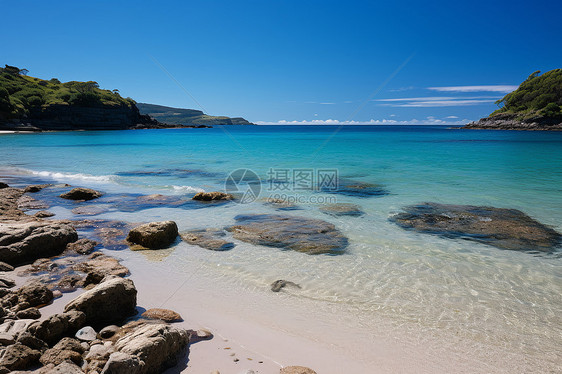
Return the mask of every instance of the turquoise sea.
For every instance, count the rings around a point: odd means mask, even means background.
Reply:
[[[388,220],[405,206],[425,202],[482,205],[519,210],[562,233],[562,133],[464,130],[419,126],[242,126],[225,128],[11,134],[0,134],[0,179],[8,183],[26,180],[55,181],[90,187],[109,193],[169,194],[189,197],[198,191],[223,190],[228,173],[238,169],[251,169],[262,180],[260,198],[249,204],[232,203],[204,209],[179,209],[163,207],[135,212],[112,210],[90,218],[112,218],[138,222],[156,219],[174,219],[181,230],[223,227],[233,224],[235,216],[242,213],[275,213],[318,218],[333,223],[350,241],[345,254],[339,256],[311,255],[236,242],[236,248],[225,252],[212,252],[180,242],[160,265],[187,272],[197,268],[244,289],[269,291],[267,286],[276,279],[290,279],[302,285],[302,290],[290,292],[291,297],[315,303],[336,305],[343,312],[357,311],[362,324],[369,328],[371,319],[363,316],[388,318],[401,325],[413,324],[426,331],[443,331],[467,339],[500,347],[516,354],[525,353],[559,367],[562,346],[562,248],[546,255],[511,251],[461,239],[450,239],[404,230]],[[342,181],[378,184],[386,193],[379,196],[355,196],[292,188],[282,191],[289,196],[304,196],[298,210],[278,211],[261,200],[276,192],[285,169],[290,174],[296,170],[334,170]],[[365,213],[362,217],[326,215],[319,210],[323,201],[358,204]],[[68,208],[55,206],[50,209],[60,218],[72,218]]]

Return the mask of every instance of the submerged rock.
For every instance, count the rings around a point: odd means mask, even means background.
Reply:
[[[192,199],[194,200],[201,201],[218,201],[233,200],[234,196],[230,194],[218,191],[214,191],[216,192],[200,192],[195,195]]]
[[[74,188],[67,192],[60,195],[61,198],[72,200],[86,200],[86,201],[95,199],[101,197],[103,193],[88,188],[84,188],[78,187],[80,188]]]
[[[153,222],[141,225],[131,230],[127,236],[127,240],[132,243],[136,244],[149,249],[157,249],[166,248],[175,241],[178,234],[178,229],[176,223],[173,221],[165,221],[161,222]]]
[[[34,216],[38,218],[46,218],[54,216],[55,214],[51,212],[44,210],[42,210],[35,213]]]
[[[227,228],[233,235],[237,239],[254,244],[293,250],[310,254],[320,254],[324,253],[337,254],[343,253],[348,244],[347,238],[330,223],[321,220],[299,217],[280,215],[258,214],[254,215],[241,215],[234,218],[238,224]]]
[[[449,238],[458,238],[470,240],[494,246],[503,249],[549,252],[562,242],[562,235],[528,216],[519,210],[490,207],[486,206],[452,205],[433,203],[424,203],[424,204],[406,207],[404,212],[391,217],[390,220],[405,228],[424,233],[434,234]]]
[[[70,225],[49,221],[35,221],[31,222],[5,223],[0,223],[0,260],[14,266],[20,265],[26,263],[31,262],[38,258],[54,256],[61,253],[65,248],[67,244],[75,241],[79,238],[74,228]]]
[[[271,284],[271,290],[274,292],[279,292],[280,290],[286,286],[291,286],[299,289],[302,287],[301,286],[293,282],[284,280],[277,280]]]
[[[364,214],[360,207],[354,204],[344,203],[338,203],[336,204],[332,204],[321,206],[319,210],[324,213],[329,215],[336,216],[349,216],[358,217]]]
[[[374,197],[388,195],[389,192],[381,185],[341,178],[338,182],[337,186],[322,187],[321,190],[323,192],[363,198]]]
[[[31,185],[27,186],[24,190],[25,193],[35,193],[40,191],[44,188],[51,186],[50,184],[43,184],[39,185]]]
[[[224,231],[219,229],[208,229],[204,230],[195,230],[187,232],[180,234],[181,239],[189,244],[196,245],[203,248],[216,251],[221,251],[228,250],[234,248],[235,244],[226,240],[222,239],[225,235]]]
[[[75,310],[85,313],[86,317],[86,322],[95,326],[120,322],[135,313],[137,291],[132,280],[120,278],[114,278],[105,281],[80,295],[66,305],[64,311],[67,312]]]

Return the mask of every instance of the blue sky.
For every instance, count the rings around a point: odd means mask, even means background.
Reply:
[[[123,96],[129,96],[140,102],[199,109],[214,115],[242,116],[254,122],[272,123],[452,123],[481,118],[496,108],[494,102],[536,70],[546,71],[562,67],[561,23],[562,5],[559,1],[327,1],[294,1],[290,0],[145,2],[141,1],[75,1],[40,1],[3,1],[0,28],[0,63],[29,69],[31,75],[47,79],[56,77],[62,80],[96,80],[102,88],[118,88]]]

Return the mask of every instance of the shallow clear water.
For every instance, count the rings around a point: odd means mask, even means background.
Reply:
[[[515,352],[538,353],[546,360],[557,363],[562,346],[562,260],[560,252],[544,255],[502,250],[482,244],[405,231],[387,219],[404,206],[428,201],[453,204],[471,204],[518,209],[562,233],[562,133],[452,130],[436,127],[262,127],[23,134],[4,134],[0,136],[0,176],[17,175],[92,187],[109,192],[164,193],[190,196],[200,190],[222,190],[227,173],[240,168],[250,168],[264,180],[261,197],[269,197],[268,170],[274,169],[337,169],[340,178],[382,185],[388,195],[367,198],[300,191],[301,196],[325,197],[359,205],[366,214],[361,217],[334,217],[321,213],[318,204],[301,204],[301,209],[282,213],[324,219],[335,224],[351,241],[346,254],[339,256],[311,256],[296,252],[256,246],[236,241],[237,246],[229,252],[212,252],[180,242],[173,252],[167,252],[164,264],[186,272],[198,269],[219,278],[227,277],[242,288],[264,288],[276,279],[289,279],[304,286],[301,291],[289,291],[294,297],[339,304],[345,311],[357,310],[361,316],[386,316],[400,324],[412,323],[428,331],[441,330],[477,341],[505,347]],[[131,213],[113,212],[99,215],[137,222],[155,219],[174,219],[182,230],[232,225],[237,214],[254,212],[279,213],[259,200],[250,204],[231,204],[196,210],[160,208]],[[58,217],[70,216],[70,210],[54,207]],[[369,317],[359,322],[370,327]]]

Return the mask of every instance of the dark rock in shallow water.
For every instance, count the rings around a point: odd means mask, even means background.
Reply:
[[[84,239],[80,239],[75,242],[67,244],[66,249],[68,251],[73,252],[84,255],[89,254],[92,252],[98,243],[89,239],[82,238]]]
[[[227,230],[233,233],[234,238],[254,244],[289,249],[310,254],[320,254],[324,253],[337,254],[343,253],[348,243],[347,238],[330,223],[321,220],[281,215],[258,214],[254,215],[240,215],[235,218],[238,224],[227,228]]]
[[[348,196],[364,198],[381,196],[388,195],[389,192],[381,185],[357,181],[350,180],[342,178],[338,180],[337,188],[326,187],[321,188],[322,192],[345,195]]]
[[[164,221],[162,222],[153,222],[141,225],[131,230],[127,237],[127,241],[149,249],[158,249],[165,248],[172,244],[176,239],[178,235],[178,229],[176,223],[173,221]]]
[[[27,186],[24,190],[25,193],[35,193],[41,191],[42,189],[51,186],[48,184],[43,184],[39,185],[31,185]]]
[[[60,197],[65,199],[74,200],[90,200],[98,198],[102,196],[102,193],[99,192],[92,189],[86,188],[74,188],[68,192],[61,194]]]
[[[354,204],[342,203],[338,203],[336,204],[332,204],[321,206],[319,210],[324,213],[329,215],[336,216],[349,216],[358,217],[363,215],[364,213],[360,208],[360,207]]]
[[[192,199],[194,200],[201,201],[209,202],[207,201],[224,201],[233,200],[234,196],[230,194],[218,191],[214,191],[216,192],[201,192],[197,193]]]
[[[562,242],[562,235],[528,216],[519,210],[489,207],[485,206],[455,205],[450,205],[434,203],[427,203],[420,205],[406,207],[404,213],[399,213],[389,219],[406,229],[411,229],[424,233],[436,234],[449,238],[460,238],[488,244],[502,249],[532,251],[549,252]]]
[[[222,239],[225,235],[224,230],[215,229],[209,229],[205,230],[196,230],[187,232],[180,234],[182,240],[189,244],[196,245],[206,249],[217,251],[221,251],[228,250],[234,248],[235,244],[226,240]]]
[[[279,292],[280,290],[286,286],[291,286],[299,289],[302,287],[301,286],[293,282],[284,280],[277,280],[271,284],[271,290],[274,292]]]
[[[1,182],[0,183],[0,189],[8,188],[9,186],[8,184]]]

